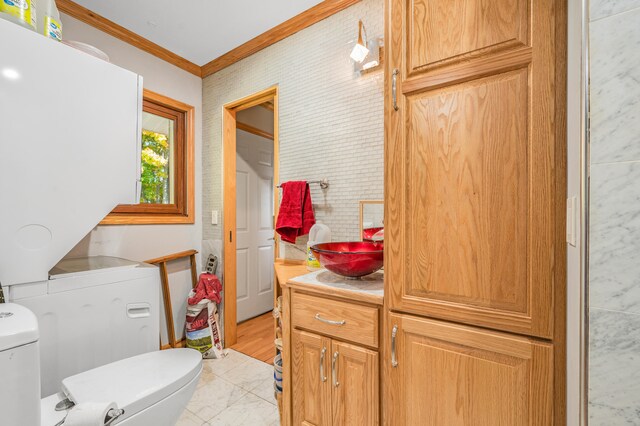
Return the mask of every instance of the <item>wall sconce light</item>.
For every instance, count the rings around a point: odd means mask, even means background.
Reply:
[[[352,50],[350,56],[354,63],[354,70],[357,74],[374,69],[381,64],[380,45],[380,40],[376,38],[369,40],[362,20],[359,20],[358,40]]]
[[[376,39],[370,40],[367,44],[368,49],[369,53],[361,65],[363,71],[369,70],[376,67],[380,64],[380,50],[379,41],[376,37]]]
[[[357,42],[352,50],[350,56],[353,61],[357,63],[362,63],[365,59],[369,53],[369,50],[366,46],[367,42],[366,31],[362,22],[362,20],[359,20],[359,25],[358,38]],[[364,39],[363,36],[363,30],[364,32]]]

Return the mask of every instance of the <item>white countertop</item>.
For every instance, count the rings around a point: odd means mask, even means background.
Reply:
[[[290,281],[299,284],[307,284],[319,287],[324,287],[365,294],[382,298],[384,295],[384,287],[383,272],[379,271],[364,277],[356,279],[350,279],[333,273],[325,269],[321,269],[313,272],[290,279]]]

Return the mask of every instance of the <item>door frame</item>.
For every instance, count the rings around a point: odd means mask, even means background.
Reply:
[[[236,134],[237,127],[236,113],[269,101],[273,101],[274,127],[273,139],[274,149],[273,165],[274,205],[274,217],[277,217],[279,209],[277,183],[279,179],[279,165],[278,86],[272,86],[266,89],[230,103],[223,105],[223,214],[223,270],[224,290],[223,294],[224,312],[223,319],[224,347],[228,348],[237,342],[237,330],[236,245]],[[279,238],[274,231],[274,261],[278,254],[278,248]]]

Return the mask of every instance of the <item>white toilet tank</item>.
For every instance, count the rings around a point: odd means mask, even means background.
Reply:
[[[113,257],[97,256],[63,260],[51,270],[49,280],[45,282],[12,286],[10,294],[11,301],[29,308],[37,317],[40,331],[41,396],[46,397],[61,390],[61,381],[67,377],[119,360],[159,349],[160,282],[158,268],[154,266]]]
[[[0,304],[0,422],[3,426],[24,425],[40,425],[40,383],[38,331],[38,324],[35,315],[27,309],[19,305],[11,303]]]

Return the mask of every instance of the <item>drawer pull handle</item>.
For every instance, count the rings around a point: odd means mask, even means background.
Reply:
[[[338,387],[339,385],[338,379],[337,376],[337,360],[339,355],[339,351],[336,351],[333,356],[332,363],[332,378],[334,387]]]
[[[341,326],[346,324],[346,320],[335,321],[333,320],[329,320],[321,317],[319,313],[317,313],[316,312],[315,319],[328,324],[332,325],[336,325]]]
[[[320,374],[321,382],[326,382],[327,378],[325,375],[324,370],[325,355],[327,350],[324,346],[321,351],[320,358],[320,367],[319,365],[320,370]]]
[[[398,325],[394,325],[392,329],[391,338],[391,364],[394,368],[398,366],[398,363],[396,353],[396,337],[398,329]]]

